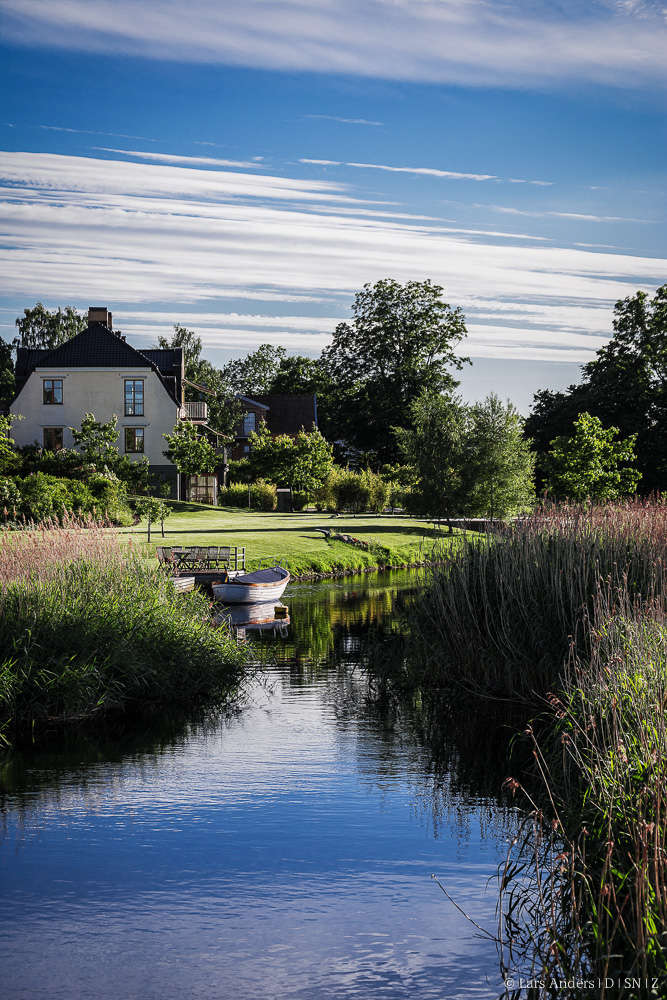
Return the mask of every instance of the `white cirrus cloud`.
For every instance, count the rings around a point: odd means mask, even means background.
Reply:
[[[315,119],[331,121],[346,124],[360,125],[381,126],[384,124],[383,122],[356,118],[347,118],[322,114],[309,114],[302,116],[306,119]]]
[[[210,157],[198,157],[174,154],[132,150],[124,150],[115,148],[101,147],[91,147],[97,151],[114,153],[154,162],[194,166],[205,166],[230,167],[245,169],[266,169],[264,165],[256,160],[250,161],[239,161]]]
[[[123,56],[219,63],[276,70],[303,71],[473,85],[557,86],[564,81],[592,81],[613,86],[643,87],[667,80],[667,62],[664,57],[667,27],[661,5],[583,4],[578,0],[446,0],[229,0],[192,0],[186,5],[155,0],[3,0],[5,41],[34,46],[57,46],[79,51],[121,52]]]
[[[387,172],[435,177],[441,179],[483,181],[498,181],[502,179],[493,174],[469,173],[430,167],[409,167],[370,163],[352,162],[307,158],[300,158],[299,163],[327,166],[342,166],[360,169],[378,170]],[[508,178],[506,182],[514,184],[526,184],[544,187],[553,186],[554,182],[539,180],[531,180]]]
[[[503,233],[450,229],[426,219],[368,214],[367,203],[356,200],[353,191],[338,184],[157,163],[141,163],[36,153],[0,153],[0,222],[4,236],[0,256],[5,294],[15,301],[71,302],[82,307],[104,300],[116,314],[146,312],[150,303],[173,309],[174,321],[184,322],[182,315],[219,312],[208,334],[217,346],[289,341],[290,348],[309,353],[320,351],[328,324],[347,317],[354,294],[366,283],[390,277],[400,281],[430,279],[444,287],[446,301],[464,308],[470,333],[466,354],[567,360],[589,356],[610,333],[612,303],[639,288],[650,290],[663,281],[667,263],[662,259],[541,244],[525,245]],[[301,319],[279,316],[285,302],[298,303]],[[257,312],[247,306],[241,312],[237,302],[264,304]],[[149,321],[137,317],[139,330]]]
[[[346,166],[363,169],[369,169],[378,170],[395,173],[406,173],[416,175],[435,176],[433,177],[452,179],[462,179],[478,181],[485,181],[495,179],[495,175],[471,173],[467,173],[424,167],[403,167],[379,164],[375,164],[355,162],[348,162]]]

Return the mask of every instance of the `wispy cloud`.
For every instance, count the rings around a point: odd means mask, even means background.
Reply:
[[[197,307],[215,311],[217,303],[229,302],[234,310],[210,332],[227,345],[286,336],[304,352],[321,350],[324,321],[347,315],[353,295],[365,282],[391,277],[401,281],[431,279],[444,286],[446,300],[465,309],[471,334],[468,353],[497,357],[583,358],[609,333],[613,302],[639,287],[649,289],[664,279],[666,260],[538,244],[524,245],[499,233],[446,228],[426,220],[368,215],[368,204],[357,200],[351,190],[333,183],[175,165],[29,153],[0,153],[2,247],[0,261],[6,290],[17,299],[62,303],[63,296],[84,308],[93,301],[107,301],[116,311],[147,310],[148,303],[174,304],[174,322]],[[298,324],[294,317],[279,317],[284,302],[299,303],[299,313],[313,312]],[[238,312],[238,301],[263,303],[263,320],[250,320],[255,311]]]
[[[540,180],[530,180],[514,178],[507,178],[508,183],[515,184],[527,184],[537,186],[553,186],[553,182]]]
[[[170,163],[193,166],[207,166],[230,167],[246,169],[251,168],[267,169],[258,161],[237,161],[225,159],[206,157],[195,157],[182,155],[131,150],[123,150],[115,148],[99,147],[92,147],[94,150],[120,154],[134,157],[154,162]]]
[[[354,162],[348,162],[346,166],[363,169],[372,169],[395,173],[405,173],[409,174],[431,176],[440,178],[455,179],[462,179],[478,181],[485,181],[495,179],[495,175],[458,172],[424,167],[401,167],[379,164],[374,164]]]
[[[157,139],[143,136],[111,132],[87,130],[67,127],[48,125],[31,125],[22,123],[19,127],[16,123],[3,122],[2,124],[7,127],[13,128],[17,127],[47,131],[85,135],[107,136],[117,138],[125,138],[139,140],[149,142],[157,142]]]
[[[458,0],[454,3],[426,0],[281,0],[225,0],[224,4],[193,0],[187,6],[148,0],[3,0],[5,41],[34,46],[54,46],[87,51],[121,52],[124,56],[221,63],[272,69],[488,86],[559,86],[564,81],[592,81],[612,86],[643,87],[667,80],[667,62],[664,57],[667,28],[661,4],[583,4],[578,0]]]
[[[382,126],[384,122],[375,121],[364,119],[353,119],[340,117],[336,116],[316,114],[309,114],[302,116],[307,119],[316,119],[332,121],[346,124],[359,125]]]
[[[654,219],[647,219],[601,215],[560,211],[537,211],[520,209],[508,206],[492,205],[476,205],[477,208],[485,208],[498,213],[535,218],[546,218],[550,217],[577,220],[582,221],[609,222],[655,223]]]
[[[327,166],[341,166],[359,169],[369,169],[395,173],[428,176],[444,179],[482,181],[500,181],[504,179],[492,174],[469,173],[430,167],[411,167],[380,164],[341,161],[309,158],[300,158],[299,163]],[[540,180],[529,180],[513,178],[507,178],[507,183],[533,185],[542,187],[553,186],[553,182]]]

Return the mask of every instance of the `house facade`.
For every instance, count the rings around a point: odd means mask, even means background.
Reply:
[[[53,350],[18,349],[16,367],[16,396],[9,409],[10,413],[23,417],[12,425],[12,436],[18,446],[36,444],[48,450],[75,447],[71,427],[78,429],[85,414],[92,413],[99,422],[107,422],[115,415],[118,419],[118,451],[132,460],[148,459],[153,473],[161,473],[171,485],[171,497],[180,498],[182,488],[176,468],[164,458],[165,433],[171,433],[178,419],[189,419],[188,407],[196,409],[191,417],[200,423],[202,404],[183,404],[184,361],[182,348],[162,350],[138,350],[129,345],[121,334],[113,330],[111,313],[105,308],[90,308],[87,329]]]

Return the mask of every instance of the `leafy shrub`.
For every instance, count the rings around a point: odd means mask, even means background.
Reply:
[[[116,477],[113,473],[96,473],[90,477],[87,484],[94,498],[97,512],[103,515],[118,525],[126,526],[133,523],[133,517],[128,504],[127,486]]]
[[[333,495],[337,510],[355,513],[362,512],[370,506],[371,498],[371,490],[368,484],[360,474],[348,471],[337,480],[333,487]]]
[[[218,502],[220,506],[225,506],[243,508],[252,508],[267,511],[271,511],[275,509],[277,502],[277,489],[275,485],[260,479],[248,488],[248,484],[238,483],[232,483],[218,492]]]
[[[33,521],[39,522],[54,518],[61,519],[64,510],[72,510],[72,495],[69,488],[73,481],[47,475],[42,472],[36,472],[22,479],[17,479],[16,484],[20,492],[21,498],[18,510],[21,516]]]
[[[77,479],[62,478],[37,472],[22,478],[4,479],[0,488],[0,503],[12,514],[15,507],[18,517],[38,523],[52,521],[62,522],[65,512],[81,514],[95,514],[121,524],[132,524],[132,517],[128,507],[125,489],[114,477],[99,475],[91,476],[87,483]]]
[[[376,513],[381,513],[389,503],[391,492],[390,485],[377,474],[369,470],[364,470],[361,474],[362,481],[369,491],[369,498],[368,509]]]
[[[309,498],[308,492],[292,491],[292,509],[295,511],[303,511],[308,504]]]

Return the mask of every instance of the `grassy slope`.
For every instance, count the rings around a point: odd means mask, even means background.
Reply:
[[[225,508],[212,508],[205,505],[173,502],[173,514],[165,523],[165,539],[161,537],[159,525],[151,529],[151,551],[157,545],[219,545],[246,546],[247,566],[254,569],[259,561],[276,558],[295,575],[344,569],[362,569],[382,562],[397,565],[427,560],[436,537],[442,539],[440,531],[436,536],[428,522],[404,516],[343,515],[333,518],[328,514],[313,511],[290,514],[280,514]],[[363,549],[338,541],[328,541],[315,527],[326,527],[371,543],[389,551],[389,558],[376,551]],[[133,528],[118,529],[121,536],[146,541],[146,521]]]

